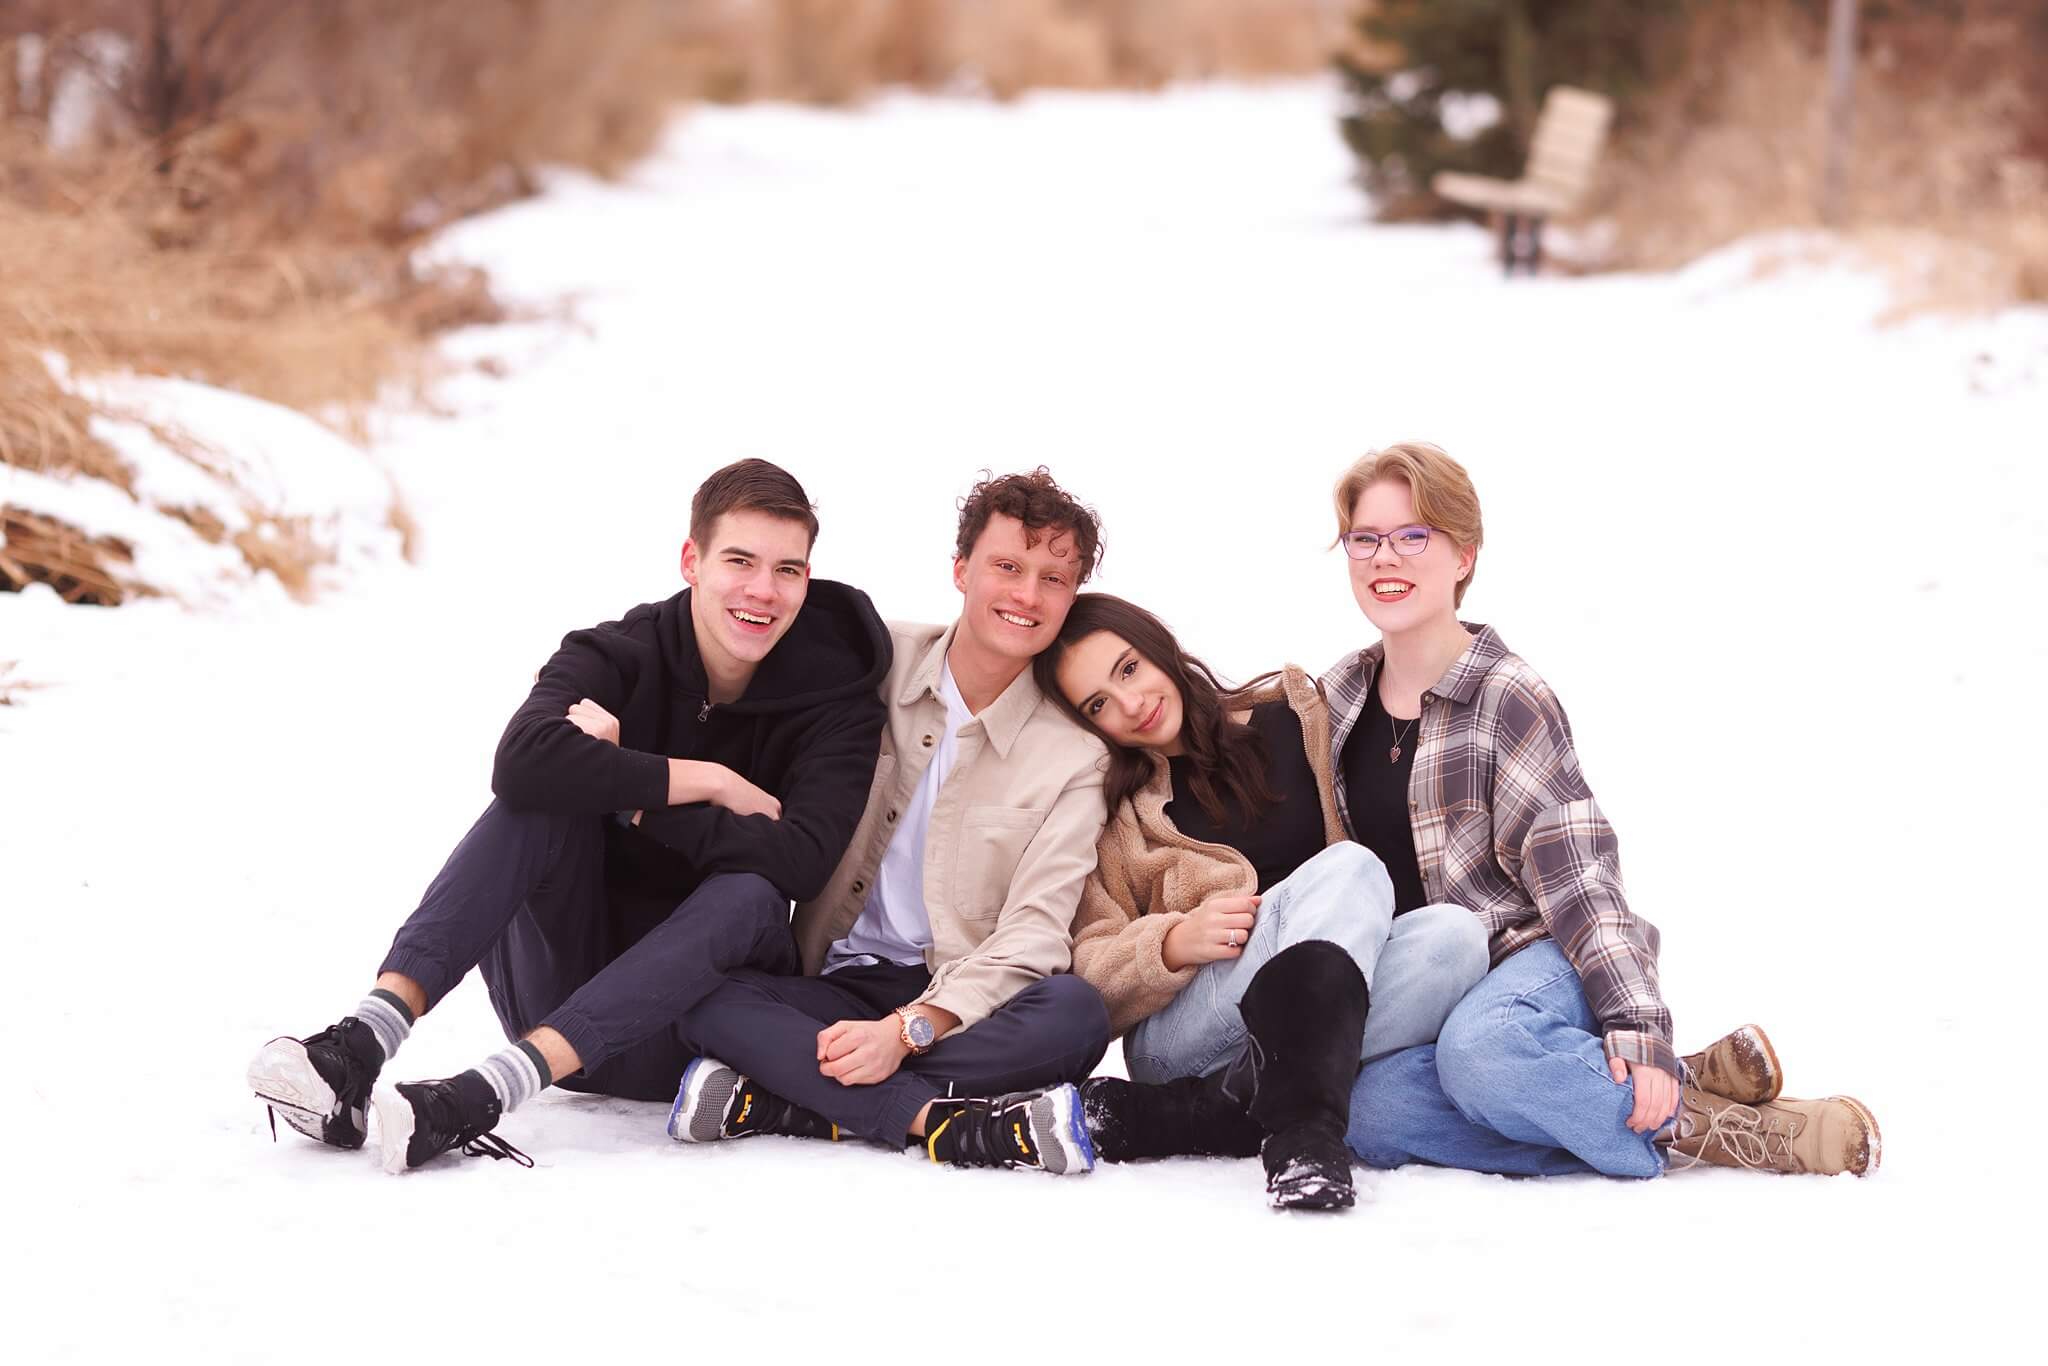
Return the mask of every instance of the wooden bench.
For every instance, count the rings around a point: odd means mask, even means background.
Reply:
[[[1554,86],[1548,91],[1538,117],[1523,178],[1513,181],[1445,171],[1433,177],[1432,187],[1438,195],[1453,202],[1486,211],[1501,230],[1501,257],[1505,272],[1511,276],[1519,263],[1534,274],[1541,264],[1541,232],[1545,218],[1568,211],[1584,194],[1599,158],[1612,114],[1612,101],[1603,95],[1567,86]]]

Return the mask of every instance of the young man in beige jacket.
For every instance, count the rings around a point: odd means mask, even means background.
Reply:
[[[684,1019],[679,1030],[702,1054],[685,1072],[668,1129],[686,1143],[770,1133],[920,1142],[932,1161],[1082,1172],[1095,1161],[1074,1085],[1098,1063],[1110,1039],[1107,1012],[1094,989],[1070,973],[1071,923],[1104,821],[1105,750],[1037,689],[1028,664],[1056,635],[1100,551],[1098,521],[1041,470],[978,483],[961,508],[953,575],[964,609],[951,627],[891,624],[895,657],[881,693],[889,711],[873,788],[852,842],[821,895],[798,906],[793,925],[806,976],[738,971]]]

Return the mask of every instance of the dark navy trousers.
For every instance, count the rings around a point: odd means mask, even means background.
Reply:
[[[923,967],[880,964],[847,967],[820,977],[796,977],[749,969],[733,971],[684,1017],[678,1029],[703,1052],[733,1066],[776,1094],[826,1117],[848,1133],[884,1142],[901,1142],[919,1109],[941,1095],[985,1096],[1085,1079],[1102,1059],[1110,1038],[1109,1016],[1101,997],[1080,978],[1064,974],[1038,980],[984,1019],[937,1042],[926,1054],[907,1057],[893,1077],[873,1085],[845,1085],[821,1073],[816,1057],[818,1032],[837,1021],[879,1019],[921,995],[931,980]]]
[[[543,1024],[559,1031],[582,1059],[583,1072],[556,1082],[569,1089],[647,1100],[670,1100],[694,1050],[677,1030],[677,1021],[742,967],[792,974],[800,967],[790,928],[790,902],[768,880],[753,874],[720,874],[707,878],[679,904],[606,891],[603,817],[523,811],[493,801],[457,847],[397,936],[380,970],[402,973],[421,984],[430,1009],[473,967],[480,967],[507,1038],[519,1039]]]

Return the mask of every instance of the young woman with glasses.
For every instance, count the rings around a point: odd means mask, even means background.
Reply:
[[[1581,773],[1565,713],[1547,684],[1488,627],[1460,622],[1456,610],[1471,582],[1483,534],[1478,498],[1464,469],[1434,445],[1395,445],[1357,461],[1335,487],[1335,511],[1356,601],[1382,639],[1339,662],[1321,681],[1329,703],[1336,798],[1347,828],[1387,864],[1400,906],[1450,902],[1471,909],[1487,927],[1493,969],[1449,1014],[1438,1041],[1369,1062],[1354,1091],[1348,1142],[1369,1165],[1389,1167],[1412,1161],[1501,1173],[1600,1172],[1616,1176],[1655,1177],[1673,1160],[1792,1171],[1864,1173],[1878,1165],[1880,1136],[1872,1114],[1856,1100],[1780,1101],[1778,1061],[1763,1033],[1751,1025],[1680,1064],[1657,978],[1658,932],[1631,912],[1623,892],[1616,840]]]

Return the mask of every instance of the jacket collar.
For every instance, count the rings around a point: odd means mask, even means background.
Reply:
[[[1022,730],[1036,710],[1043,697],[1028,665],[1011,684],[976,717],[1000,757],[1007,757]],[[927,697],[940,702],[938,688],[946,656],[958,628],[957,619],[931,643],[908,676],[896,702],[899,707],[910,707]]]
[[[1461,623],[1472,636],[1471,643],[1428,691],[1434,696],[1462,704],[1469,703],[1477,696],[1481,683],[1496,665],[1510,653],[1504,642],[1494,629],[1484,624]],[[1368,687],[1375,678],[1384,656],[1384,644],[1382,640],[1360,651],[1359,658],[1364,671],[1364,682]]]

